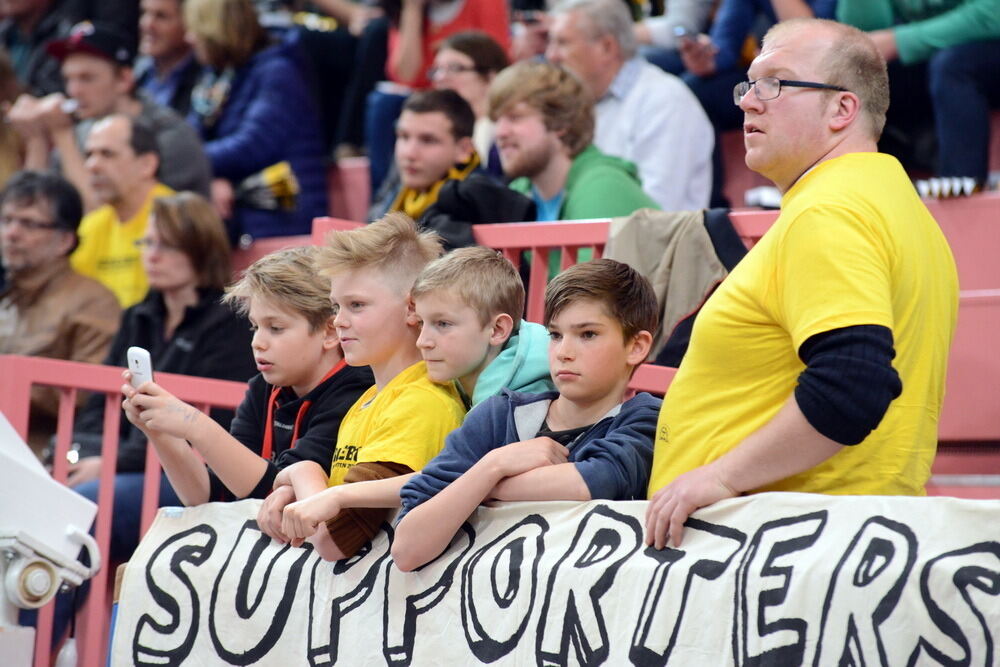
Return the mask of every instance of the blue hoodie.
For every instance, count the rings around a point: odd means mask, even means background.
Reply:
[[[540,393],[555,390],[551,380],[548,359],[549,334],[546,328],[536,323],[522,321],[517,332],[508,339],[500,353],[482,372],[477,380],[471,401],[473,407],[488,398],[498,394],[504,389],[525,393]]]
[[[645,499],[653,452],[653,441],[661,400],[646,393],[640,393],[631,399],[616,406],[571,445],[569,461],[575,464],[589,490],[592,499],[623,500]],[[469,412],[463,425],[448,435],[444,449],[401,489],[402,510],[397,521],[411,509],[431,498],[464,473],[490,451],[499,447],[535,437],[547,415],[549,405],[558,393],[524,394],[503,390],[500,395],[489,398]]]

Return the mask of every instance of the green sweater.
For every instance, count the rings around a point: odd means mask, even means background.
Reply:
[[[838,0],[836,20],[866,31],[871,31],[890,28],[894,30],[900,61],[906,65],[928,60],[937,50],[964,43],[1000,38],[1000,3],[996,0]]]
[[[615,217],[629,215],[639,208],[661,209],[642,189],[637,169],[633,163],[605,154],[591,144],[574,158],[565,186],[565,195],[559,213],[559,220],[572,220]],[[528,196],[532,197],[532,185],[528,177],[514,179],[510,184],[511,188]]]

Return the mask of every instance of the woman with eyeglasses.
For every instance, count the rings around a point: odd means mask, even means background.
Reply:
[[[124,311],[121,324],[104,364],[126,367],[126,349],[135,345],[150,351],[154,373],[167,372],[245,382],[257,372],[250,349],[251,332],[247,321],[219,302],[225,285],[230,281],[230,252],[223,225],[210,203],[196,193],[184,192],[154,200],[147,234],[137,241],[150,287],[146,299]],[[120,432],[112,533],[111,559],[126,559],[137,543],[146,449],[145,436],[122,416]],[[105,396],[97,395],[88,402],[77,422],[74,437],[76,462],[71,465],[68,484],[92,500],[96,500]],[[160,505],[181,504],[165,479],[161,482]],[[217,411],[212,416],[227,428],[233,414],[229,411]]]
[[[488,112],[488,87],[498,72],[508,66],[509,60],[504,48],[486,33],[475,31],[465,31],[451,36],[441,43],[428,74],[434,89],[452,89],[470,104],[476,118],[473,136],[473,143],[487,172],[502,179],[502,171],[497,150],[494,145],[494,127]]]

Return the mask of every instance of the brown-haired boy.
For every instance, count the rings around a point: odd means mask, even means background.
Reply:
[[[407,572],[437,557],[447,547],[457,530],[478,505],[487,500],[572,500],[644,498],[652,456],[652,440],[661,401],[643,392],[623,404],[622,399],[633,370],[646,359],[657,322],[656,301],[649,283],[626,264],[604,259],[573,266],[555,278],[547,287],[544,320],[551,337],[549,353],[550,371],[559,393],[525,394],[506,392],[488,399],[470,413],[463,426],[448,437],[446,449],[403,487],[401,494],[404,514],[397,527],[392,552],[396,565]]]
[[[334,322],[347,364],[371,366],[376,384],[363,394],[343,418],[330,470],[308,461],[286,469],[275,479],[275,489],[288,484],[319,490],[344,483],[383,479],[419,470],[440,451],[446,435],[461,424],[466,410],[454,385],[433,383],[416,345],[419,330],[409,307],[409,292],[421,270],[442,252],[438,235],[420,231],[405,214],[392,213],[361,229],[331,233],[315,261],[321,275],[330,277],[330,298],[337,313]],[[321,556],[328,559],[348,558],[375,534],[385,517],[385,509],[346,509],[317,530],[314,542]]]

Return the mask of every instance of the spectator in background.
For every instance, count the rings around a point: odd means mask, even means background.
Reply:
[[[150,352],[154,372],[166,372],[244,382],[257,373],[250,347],[251,335],[249,322],[220,301],[231,275],[229,246],[222,223],[207,200],[195,193],[184,192],[155,200],[148,231],[139,240],[143,264],[151,289],[146,299],[125,311],[120,326],[104,364],[127,367],[126,351],[129,346],[141,346]],[[114,563],[128,560],[138,543],[146,454],[146,436],[123,416],[120,423],[114,493],[109,560]],[[67,483],[83,496],[97,502],[105,398],[97,394],[88,401],[75,424],[74,445],[80,460],[71,465]],[[61,595],[56,607],[55,637],[61,637],[70,617],[67,596]],[[158,506],[182,505],[165,475],[161,476]],[[211,416],[227,429],[233,416],[232,411],[213,410]],[[81,605],[87,589],[81,586],[73,600]]]
[[[251,0],[185,0],[184,16],[196,58],[205,68],[192,98],[192,120],[200,130],[215,176],[212,185],[212,202],[229,227],[231,237],[256,238],[310,233],[312,218],[327,214],[325,154],[316,109],[289,44],[272,44],[259,22]]]
[[[927,112],[929,95],[937,141],[938,157],[935,172],[941,176],[971,177],[982,186],[988,179],[990,109],[1000,107],[1000,4],[994,0],[955,0],[937,3],[914,3],[895,0],[840,0],[836,10],[838,20],[867,31],[888,64],[892,99],[908,101],[890,107],[885,136],[880,148],[895,155],[912,166],[930,166],[921,163],[919,132],[930,124],[931,116]]]
[[[701,103],[717,133],[713,155],[713,177],[712,206],[729,205],[722,194],[724,175],[718,133],[742,127],[743,115],[732,103],[732,91],[734,86],[745,79],[746,62],[751,58],[744,58],[744,48],[755,30],[787,19],[808,17],[833,18],[836,0],[722,0],[708,35],[681,38],[679,49],[685,70],[683,78]],[[744,202],[732,202],[735,207]]]
[[[134,79],[131,67],[134,54],[125,35],[107,25],[86,22],[76,25],[68,38],[49,43],[48,50],[61,64],[67,95],[54,93],[41,99],[21,95],[7,116],[26,139],[26,168],[45,168],[54,158],[68,180],[76,186],[84,200],[85,210],[90,211],[102,203],[90,186],[84,164],[84,147],[92,128],[97,121],[111,114],[120,113],[141,119],[155,133],[160,149],[159,179],[171,187],[208,192],[211,174],[209,165],[196,133],[180,116],[134,92]]]
[[[489,86],[496,74],[510,64],[504,48],[486,33],[478,31],[467,31],[452,35],[441,43],[428,74],[435,89],[451,89],[458,93],[470,106],[475,116],[475,124],[472,137],[474,146],[480,158],[482,167],[491,175],[502,178],[502,170],[494,141],[495,128],[489,116],[488,101]]]
[[[634,33],[639,46],[639,53],[650,62],[673,74],[681,74],[684,68],[679,52],[681,36],[700,34],[707,29],[716,0],[667,0],[664,14],[657,16],[650,16],[634,24]]]
[[[91,188],[102,205],[84,217],[79,229],[80,245],[70,258],[74,269],[101,282],[114,293],[123,307],[127,308],[145,298],[148,286],[136,242],[145,236],[153,199],[173,193],[171,189],[156,180],[159,155],[155,136],[145,122],[117,113],[99,121],[88,136],[86,166]]]
[[[0,255],[7,273],[7,284],[0,294],[0,354],[15,354],[96,363],[104,358],[119,322],[120,308],[113,294],[93,279],[82,276],[71,268],[67,258],[77,243],[76,231],[82,216],[82,201],[73,186],[58,175],[44,172],[23,171],[12,175],[0,197]],[[32,391],[32,420],[29,441],[39,449],[54,432],[60,393],[53,388],[35,387]]]
[[[450,248],[474,245],[471,224],[526,221],[534,219],[534,206],[528,198],[511,190],[484,173],[472,140],[475,117],[469,104],[454,90],[433,90],[416,93],[407,99],[397,125],[397,138],[395,146],[396,166],[400,183],[394,192],[381,191],[382,201],[377,201],[369,215],[373,220],[389,211],[403,211],[423,228],[435,230]]]
[[[382,4],[390,21],[386,72],[389,82],[380,86],[368,97],[365,125],[365,137],[371,164],[372,190],[376,191],[388,172],[391,163],[394,138],[392,129],[407,95],[416,90],[423,90],[432,86],[427,74],[436,47],[442,40],[456,33],[471,30],[481,30],[488,34],[506,50],[510,47],[510,27],[506,0],[383,0]]]
[[[594,131],[594,117],[591,97],[580,81],[566,70],[547,63],[520,62],[507,68],[497,76],[490,88],[490,114],[496,124],[497,143],[505,175],[513,180],[510,187],[531,197],[537,206],[537,220],[567,220],[629,215],[639,208],[660,208],[643,190],[635,167],[632,163],[605,154],[591,143]]]
[[[200,68],[185,37],[186,30],[182,13],[182,0],[142,0],[139,27],[140,34],[139,49],[140,55],[135,64],[136,87],[161,106],[170,108],[185,118],[191,110],[191,94],[200,72]]]
[[[60,91],[63,86],[59,63],[46,52],[45,45],[50,41],[65,37],[76,23],[84,18],[82,7],[74,0],[0,0],[0,43],[10,56],[17,77],[24,89],[32,95],[39,97]]]
[[[637,56],[633,24],[627,8],[621,0],[565,0],[552,9],[547,60],[569,69],[583,81],[596,101],[594,145],[607,154],[627,159],[637,166],[644,190],[665,210],[695,210],[707,207],[711,190],[713,129],[698,101],[681,80]]]

